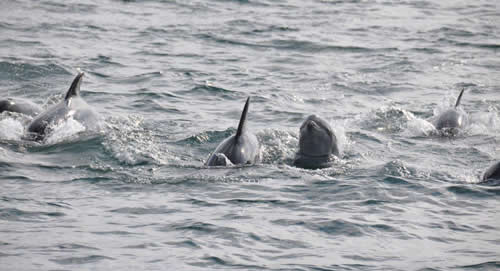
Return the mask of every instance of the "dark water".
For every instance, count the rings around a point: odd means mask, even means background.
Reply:
[[[2,270],[474,270],[497,270],[500,266],[500,187],[478,183],[483,170],[499,159],[500,105],[500,7],[497,1],[297,1],[291,0],[207,1],[53,1],[8,0],[0,2],[0,97],[23,97],[47,107],[61,100],[78,68],[86,72],[82,88],[84,99],[102,115],[103,131],[89,133],[75,120],[64,123],[41,145],[23,139],[27,117],[4,114],[0,115],[0,265]],[[342,157],[328,170],[302,170],[290,166],[298,144],[298,126],[311,112],[323,116],[333,126],[341,144]],[[262,143],[262,164],[240,168],[210,169],[203,167],[203,162],[222,139],[234,133],[246,96],[253,97],[247,121]],[[461,88],[466,88],[461,107],[468,115],[469,125],[455,137],[440,137],[428,120],[452,104]]]

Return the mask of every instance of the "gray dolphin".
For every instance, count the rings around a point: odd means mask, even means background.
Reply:
[[[75,120],[84,125],[86,129],[94,129],[98,127],[99,119],[97,115],[94,111],[80,96],[80,86],[84,73],[80,72],[73,81],[65,96],[64,100],[40,114],[28,125],[28,132],[32,135],[34,140],[43,140],[44,138],[54,126],[71,117]]]
[[[496,163],[489,167],[484,174],[482,178],[483,183],[484,182],[491,181],[500,181],[500,162],[496,162]]]
[[[331,166],[332,162],[332,155],[339,156],[339,151],[337,143],[337,139],[331,127],[326,121],[315,115],[309,115],[300,127],[299,144],[299,150],[296,154],[293,164],[298,167],[310,169],[323,168]]]
[[[257,163],[260,159],[260,145],[256,136],[248,131],[245,126],[246,117],[250,100],[250,96],[247,99],[241,116],[236,134],[229,137],[219,144],[218,146],[205,163],[206,166],[224,166],[242,164],[252,164]]]
[[[30,101],[22,99],[16,98],[6,98],[8,99],[0,100],[0,113],[7,111],[10,112],[22,113],[23,114],[34,117],[43,111],[42,107]]]
[[[461,90],[454,107],[449,109],[438,115],[437,119],[435,123],[436,130],[451,129],[458,129],[463,127],[466,123],[466,116],[462,113],[457,110],[457,108],[460,104],[461,99],[464,92],[465,88]]]

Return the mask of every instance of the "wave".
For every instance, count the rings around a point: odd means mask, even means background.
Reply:
[[[5,80],[10,80],[18,82],[33,80],[37,78],[44,77],[52,77],[56,74],[57,75],[69,75],[71,74],[68,70],[63,67],[59,65],[50,63],[37,65],[23,62],[12,62],[0,61],[0,79]]]
[[[327,45],[309,41],[299,40],[295,40],[275,39],[268,42],[256,43],[244,42],[246,41],[225,38],[212,34],[202,33],[204,34],[197,34],[197,37],[203,40],[210,40],[220,44],[238,45],[253,48],[272,48],[276,49],[297,51],[310,53],[329,52],[363,53],[377,51],[381,52],[386,51],[397,51],[397,48],[372,48],[356,46]]]

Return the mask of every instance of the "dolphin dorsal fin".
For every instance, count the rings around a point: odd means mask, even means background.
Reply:
[[[248,97],[245,104],[243,111],[241,115],[240,120],[237,131],[235,137],[237,140],[243,133],[243,132],[245,125],[246,117],[250,101],[250,97]]]
[[[80,86],[82,79],[84,75],[84,72],[78,72],[80,73],[76,76],[67,92],[65,98],[66,103],[69,105],[72,97],[79,96],[80,94]]]
[[[457,99],[455,106],[456,109],[460,104],[462,96],[465,90],[465,88],[463,88],[460,93]]]

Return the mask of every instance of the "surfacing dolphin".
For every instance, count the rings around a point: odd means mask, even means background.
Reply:
[[[438,115],[437,119],[435,123],[436,130],[450,130],[455,131],[458,129],[463,128],[466,124],[467,119],[463,112],[458,111],[458,107],[460,104],[462,96],[465,90],[465,88],[461,90],[461,91],[453,108],[448,109],[442,113]]]
[[[46,135],[50,133],[53,127],[70,118],[72,118],[80,123],[87,129],[94,129],[98,127],[99,123],[99,118],[92,108],[80,97],[80,87],[84,73],[80,72],[73,81],[65,96],[64,100],[40,114],[29,124],[28,131],[34,140],[43,140]]]
[[[246,126],[246,117],[250,101],[250,97],[248,97],[245,104],[240,120],[236,134],[229,137],[219,144],[218,146],[205,163],[206,166],[218,166],[241,165],[252,164],[257,163],[260,159],[260,145],[257,137],[253,134],[247,131]]]
[[[33,117],[37,115],[43,111],[42,107],[30,101],[22,99],[16,98],[6,98],[8,99],[0,100],[0,113],[2,113],[6,111],[20,113]]]
[[[326,121],[315,115],[309,115],[300,127],[299,144],[299,150],[296,154],[293,162],[294,166],[309,169],[313,169],[331,167],[333,155],[339,157],[339,151],[337,143],[337,139],[331,127]]]
[[[500,183],[500,162],[497,162],[495,163],[487,169],[482,178],[482,181],[485,182],[491,182],[491,181]]]

